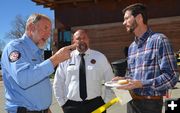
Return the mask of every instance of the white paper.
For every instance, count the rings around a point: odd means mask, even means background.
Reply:
[[[112,89],[117,97],[118,97],[119,101],[121,105],[127,104],[128,102],[132,100],[132,98],[128,90],[124,90],[115,88],[112,88]]]

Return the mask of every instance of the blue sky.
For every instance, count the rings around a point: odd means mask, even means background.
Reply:
[[[20,15],[24,18],[29,16],[30,14],[35,13],[40,13],[45,14],[51,18],[53,21],[54,19],[54,11],[49,8],[43,8],[43,6],[41,5],[37,5],[33,2],[30,0],[1,0],[0,3],[0,16],[1,14],[0,21],[0,39],[6,40],[5,39],[7,38],[5,38],[5,34],[10,31],[12,22],[13,21],[15,20],[16,15]]]

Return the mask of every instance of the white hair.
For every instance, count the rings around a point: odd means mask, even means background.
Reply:
[[[31,24],[35,24],[42,19],[42,18],[47,20],[51,22],[50,18],[47,16],[43,14],[35,14],[37,13],[30,15],[26,22],[26,29],[27,31],[27,27]]]

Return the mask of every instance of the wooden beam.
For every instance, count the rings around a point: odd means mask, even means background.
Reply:
[[[117,0],[117,2],[121,2],[123,0]]]
[[[76,0],[74,0],[73,3],[74,6],[77,6],[77,4]]]
[[[80,2],[90,2],[94,0],[57,0],[53,2],[61,4],[69,3]]]
[[[99,3],[98,2],[98,0],[94,0],[95,4]]]

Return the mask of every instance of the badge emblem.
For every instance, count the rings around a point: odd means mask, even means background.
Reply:
[[[92,64],[95,64],[96,62],[95,58],[94,60],[93,58],[91,61]]]
[[[14,62],[18,60],[21,56],[20,52],[18,51],[12,51],[9,56],[9,60],[10,62]]]

